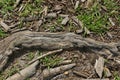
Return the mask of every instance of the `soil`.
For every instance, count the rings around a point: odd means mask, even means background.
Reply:
[[[110,70],[111,76],[107,77],[103,71],[103,74],[102,79],[106,79],[106,78],[110,80],[115,79],[115,75],[116,73],[119,77],[120,75],[120,56],[119,56],[108,58],[108,56],[97,54],[92,52],[88,52],[87,49],[82,49],[84,50],[75,49],[77,50],[66,50],[61,53],[62,54],[56,55],[54,56],[57,57],[64,58],[67,60],[72,60],[72,63],[76,63],[77,65],[71,69],[61,73],[51,78],[46,79],[49,80],[74,80],[91,79],[100,79],[98,75],[95,71],[95,68],[94,68],[96,60],[97,59],[101,56],[102,57],[105,59],[105,63],[104,68],[106,68]],[[36,50],[34,51],[29,50],[27,51],[18,52],[18,54],[17,55],[13,55],[10,60],[8,65],[6,66],[5,70],[1,73],[3,78],[5,79],[10,76],[17,72],[25,67],[28,62],[32,60],[27,56],[31,54],[30,53],[34,56],[35,56]],[[69,1],[71,0],[46,0],[42,3],[43,7],[45,5],[49,7],[50,9],[48,12],[48,13],[55,12],[62,14],[66,14],[71,16],[73,15],[75,16],[76,14],[73,9],[74,9],[73,4]],[[105,43],[115,42],[119,42],[120,38],[120,29],[119,25],[115,25],[117,26],[113,26],[109,29],[108,33],[105,33],[101,35],[94,33],[92,33],[86,36],[86,37],[94,39],[98,41],[107,42]],[[55,23],[58,18],[57,16],[56,18],[50,19],[49,18],[47,19],[46,20],[37,32],[70,32],[74,32],[78,29],[81,29],[78,27],[74,27],[76,28],[72,29],[69,31],[69,24],[65,26],[65,29],[62,29],[60,24],[57,24]],[[43,80],[43,78],[42,73],[41,75],[43,69],[48,68],[43,66],[45,65],[41,63],[40,66],[38,66],[36,74],[35,74],[28,79],[26,80]],[[28,22],[28,25],[26,24],[27,22],[23,22],[25,23],[23,26],[24,28],[25,26],[27,30],[36,31],[36,27],[38,20],[34,20],[30,22]],[[50,30],[50,27],[54,25],[51,24],[55,24],[55,29],[53,29],[53,31]],[[82,74],[83,75],[79,75],[74,72],[76,71]],[[16,17],[13,17],[13,21],[17,20]],[[55,6],[62,6],[60,7],[55,9]],[[45,53],[48,51],[41,51],[41,53]],[[12,72],[10,74],[9,70],[11,70],[12,71],[13,68],[13,73]],[[77,34],[79,35],[83,35],[82,32],[81,34]],[[11,32],[10,32],[10,34],[15,34]],[[17,70],[14,71],[15,67]],[[25,1],[21,4],[25,3],[26,0]],[[61,9],[59,11],[59,8],[63,8]],[[119,80],[120,78],[118,79],[115,80]],[[13,16],[15,16],[14,13]],[[2,39],[1,37],[0,40]],[[12,18],[11,16],[10,18]],[[9,32],[8,33],[9,35]],[[18,55],[19,54],[21,55]]]

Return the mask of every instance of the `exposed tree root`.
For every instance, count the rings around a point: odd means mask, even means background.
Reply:
[[[24,80],[29,77],[36,73],[36,67],[39,63],[39,61],[37,61],[35,62],[29,66],[17,73],[7,78],[6,80]]]
[[[34,48],[41,49],[49,50],[62,49],[67,49],[76,48],[81,49],[85,48],[83,49],[88,49],[92,51],[98,52],[102,51],[103,52],[105,51],[102,49],[106,49],[107,50],[114,55],[119,55],[120,53],[120,42],[118,43],[105,43],[96,41],[88,38],[84,38],[79,35],[77,35],[73,33],[50,33],[42,32],[38,32],[22,31],[24,32],[19,32],[12,35],[8,37],[3,40],[0,41],[0,72],[6,64],[8,60],[9,57],[10,59],[9,55],[12,55],[13,51],[15,54],[15,51],[25,49],[23,48],[28,49],[36,49]]]
[[[54,76],[63,72],[72,68],[77,64],[73,63],[71,64],[69,64],[61,66],[54,68],[47,69],[43,70],[43,74],[44,80],[50,80],[48,79]]]

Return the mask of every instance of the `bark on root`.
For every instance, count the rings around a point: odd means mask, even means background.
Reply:
[[[119,55],[120,53],[120,42],[118,43],[109,43],[99,42],[88,38],[84,38],[79,35],[77,35],[73,33],[50,33],[42,32],[38,32],[22,31],[24,32],[19,32],[12,35],[8,37],[3,40],[0,41],[0,72],[6,64],[8,60],[9,57],[10,59],[9,55],[12,55],[13,51],[15,54],[15,51],[24,49],[24,48],[28,49],[35,48],[48,50],[63,49],[67,49],[76,48],[80,49],[82,48],[91,50],[97,52],[104,51],[103,49],[109,50],[113,55]]]

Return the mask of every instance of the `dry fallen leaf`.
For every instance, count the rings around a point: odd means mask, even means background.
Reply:
[[[99,77],[101,78],[102,76],[104,65],[104,58],[103,57],[99,57],[98,61],[97,59],[95,65],[95,69]]]
[[[55,5],[54,10],[61,10],[64,6],[60,4],[56,4],[58,5]]]
[[[77,9],[80,3],[79,1],[76,1],[75,6],[74,8]]]
[[[69,20],[69,17],[65,17],[62,21],[61,23],[62,25],[66,25]]]

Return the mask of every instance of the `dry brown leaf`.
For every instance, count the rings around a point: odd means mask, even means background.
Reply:
[[[60,4],[56,5],[55,4],[54,10],[61,10],[64,6]]]
[[[62,25],[66,25],[69,20],[69,17],[65,17],[62,21],[61,23]]]
[[[77,0],[75,4],[75,8],[76,10],[79,6],[80,2],[78,1]]]
[[[104,58],[103,57],[99,57],[98,61],[97,59],[95,65],[95,69],[99,77],[101,78],[102,76],[103,71],[104,67]]]

